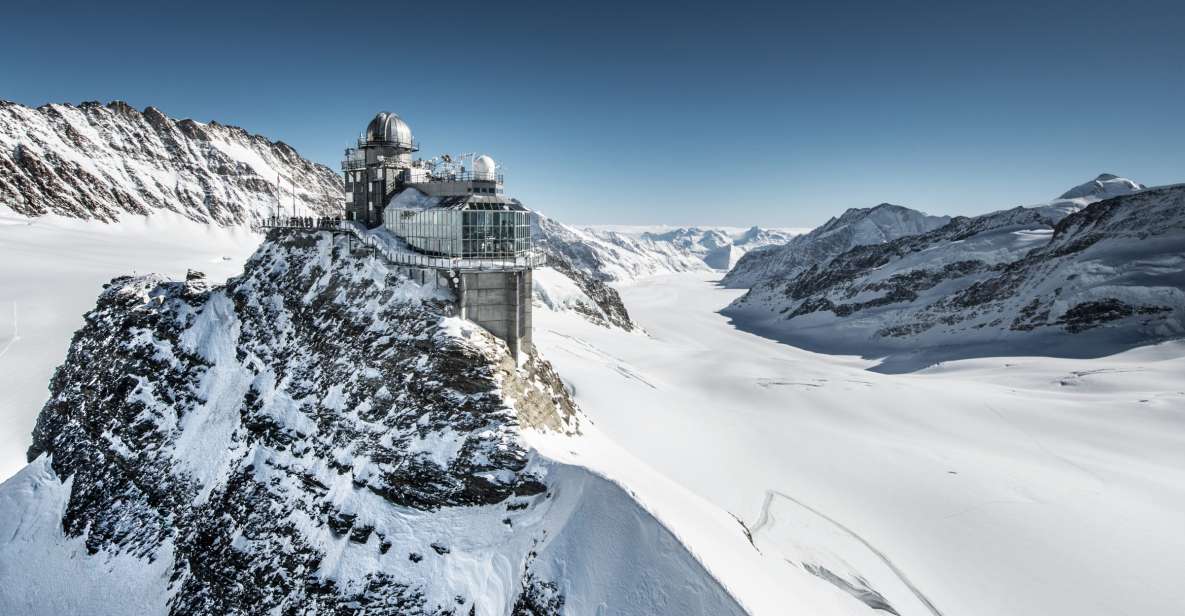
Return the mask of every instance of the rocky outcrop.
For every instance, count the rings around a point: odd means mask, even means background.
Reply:
[[[740,609],[669,532],[617,486],[582,469],[552,462],[529,447],[526,432],[564,439],[579,433],[578,411],[553,368],[534,353],[515,363],[503,342],[454,315],[449,291],[414,283],[368,254],[352,254],[347,240],[319,232],[272,233],[238,278],[214,287],[197,271],[176,282],[153,276],[116,278],[106,287],[53,379],[50,398],[38,420],[26,468],[0,487],[0,568],[7,582],[0,590],[0,613],[276,614],[554,614],[606,605],[623,614],[686,613],[684,601],[648,603],[649,592],[668,598],[691,585],[702,591],[690,600],[712,605],[712,613],[741,614]],[[624,550],[637,550],[641,576],[611,560]]]
[[[33,108],[0,100],[0,204],[28,217],[49,214],[111,222],[124,214],[149,214],[155,211],[173,211],[195,221],[227,226],[250,224],[272,214],[279,203],[286,213],[294,204],[307,215],[334,214],[341,210],[342,181],[330,168],[307,161],[284,142],[274,142],[237,127],[170,118],[151,106],[141,112],[118,100],[105,105],[92,101],[77,106],[56,104]]]
[[[594,323],[608,327],[617,327],[631,332],[635,326],[617,290],[592,274],[576,268],[563,255],[549,254],[547,263],[547,267],[570,281],[573,288],[569,288],[567,293],[562,293],[564,285],[558,285],[549,275],[537,273],[535,295],[546,307],[555,310],[572,310]]]
[[[401,540],[359,512],[360,501],[420,511],[529,502],[548,490],[514,432],[524,422],[556,430],[575,429],[575,409],[555,374],[535,357],[518,370],[492,338],[476,327],[450,334],[463,325],[448,317],[449,303],[429,290],[344,257],[326,236],[309,235],[268,243],[225,288],[209,288],[200,277],[173,283],[153,277],[115,279],[86,318],[52,384],[52,396],[39,419],[29,457],[51,456],[53,472],[74,482],[61,524],[67,535],[83,537],[89,552],[127,552],[147,558],[167,540],[175,545],[173,613],[263,612],[293,599],[331,612],[346,603],[406,606],[404,613],[442,613],[423,603],[422,591],[379,569],[367,574],[356,592],[308,579],[328,555],[318,548],[316,535],[328,533],[384,553]]]

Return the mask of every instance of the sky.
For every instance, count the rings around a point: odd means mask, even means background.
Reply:
[[[503,165],[507,192],[533,208],[569,223],[810,227],[852,208],[892,202],[936,214],[967,215],[1049,200],[1072,186],[1109,171],[1151,185],[1185,181],[1185,2],[743,2],[619,3],[407,2],[38,2],[6,0],[0,25],[0,98],[34,106],[46,103],[123,100],[137,107],[155,106],[173,117],[233,124],[293,146],[306,157],[337,169],[342,151],[378,110],[396,111],[410,124],[424,156],[447,152],[488,152]]]

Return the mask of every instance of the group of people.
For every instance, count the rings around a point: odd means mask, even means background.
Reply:
[[[278,227],[319,228],[337,228],[341,226],[342,217],[327,217],[293,216],[288,217],[272,216],[267,219],[267,226]]]

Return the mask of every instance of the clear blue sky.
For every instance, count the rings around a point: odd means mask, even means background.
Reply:
[[[234,124],[291,144],[308,157],[336,168],[341,150],[378,110],[396,111],[409,122],[425,154],[485,150],[504,163],[508,192],[554,217],[578,223],[812,226],[849,208],[891,201],[935,213],[969,214],[1045,200],[1106,170],[1152,185],[1185,180],[1185,2],[924,2],[712,3],[513,2],[233,3],[35,2],[8,0],[0,18],[0,97],[26,104],[122,99],[137,107],[156,106],[169,115]]]

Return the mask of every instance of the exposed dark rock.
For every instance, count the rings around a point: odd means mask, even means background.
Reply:
[[[52,213],[75,218],[114,221],[123,213],[144,215],[156,211],[172,211],[196,221],[225,225],[250,224],[271,213],[278,203],[277,181],[281,181],[286,203],[295,191],[302,207],[330,214],[340,210],[342,179],[330,168],[302,159],[290,146],[213,122],[203,125],[191,120],[174,120],[151,106],[140,112],[117,100],[104,106],[92,101],[78,105],[46,105],[35,109],[0,100],[0,203],[30,217]],[[278,180],[272,170],[284,176]]]
[[[68,357],[53,378],[51,398],[38,419],[29,458],[50,454],[54,472],[73,481],[61,528],[70,537],[84,537],[89,552],[125,552],[153,559],[166,541],[174,545],[171,608],[174,614],[311,613],[447,614],[454,609],[425,605],[422,590],[400,580],[396,572],[372,572],[361,589],[347,591],[315,575],[325,555],[308,528],[319,528],[357,544],[367,544],[379,529],[338,506],[329,485],[347,485],[412,511],[494,504],[547,490],[542,478],[527,468],[528,455],[514,434],[521,422],[570,428],[575,409],[551,367],[535,357],[529,370],[508,369],[493,337],[468,340],[447,335],[440,326],[448,305],[406,280],[377,277],[368,260],[351,258],[325,234],[311,234],[272,237],[247,264],[243,275],[222,287],[210,287],[202,277],[188,276],[186,282],[168,282],[156,277],[118,277],[108,285],[73,340]],[[412,443],[441,438],[461,439],[446,466],[418,452]],[[219,442],[187,443],[181,427],[189,421],[225,425]],[[522,420],[507,401],[530,410]],[[378,552],[386,553],[392,544],[380,535]],[[432,544],[438,555],[450,552],[445,544]]]

